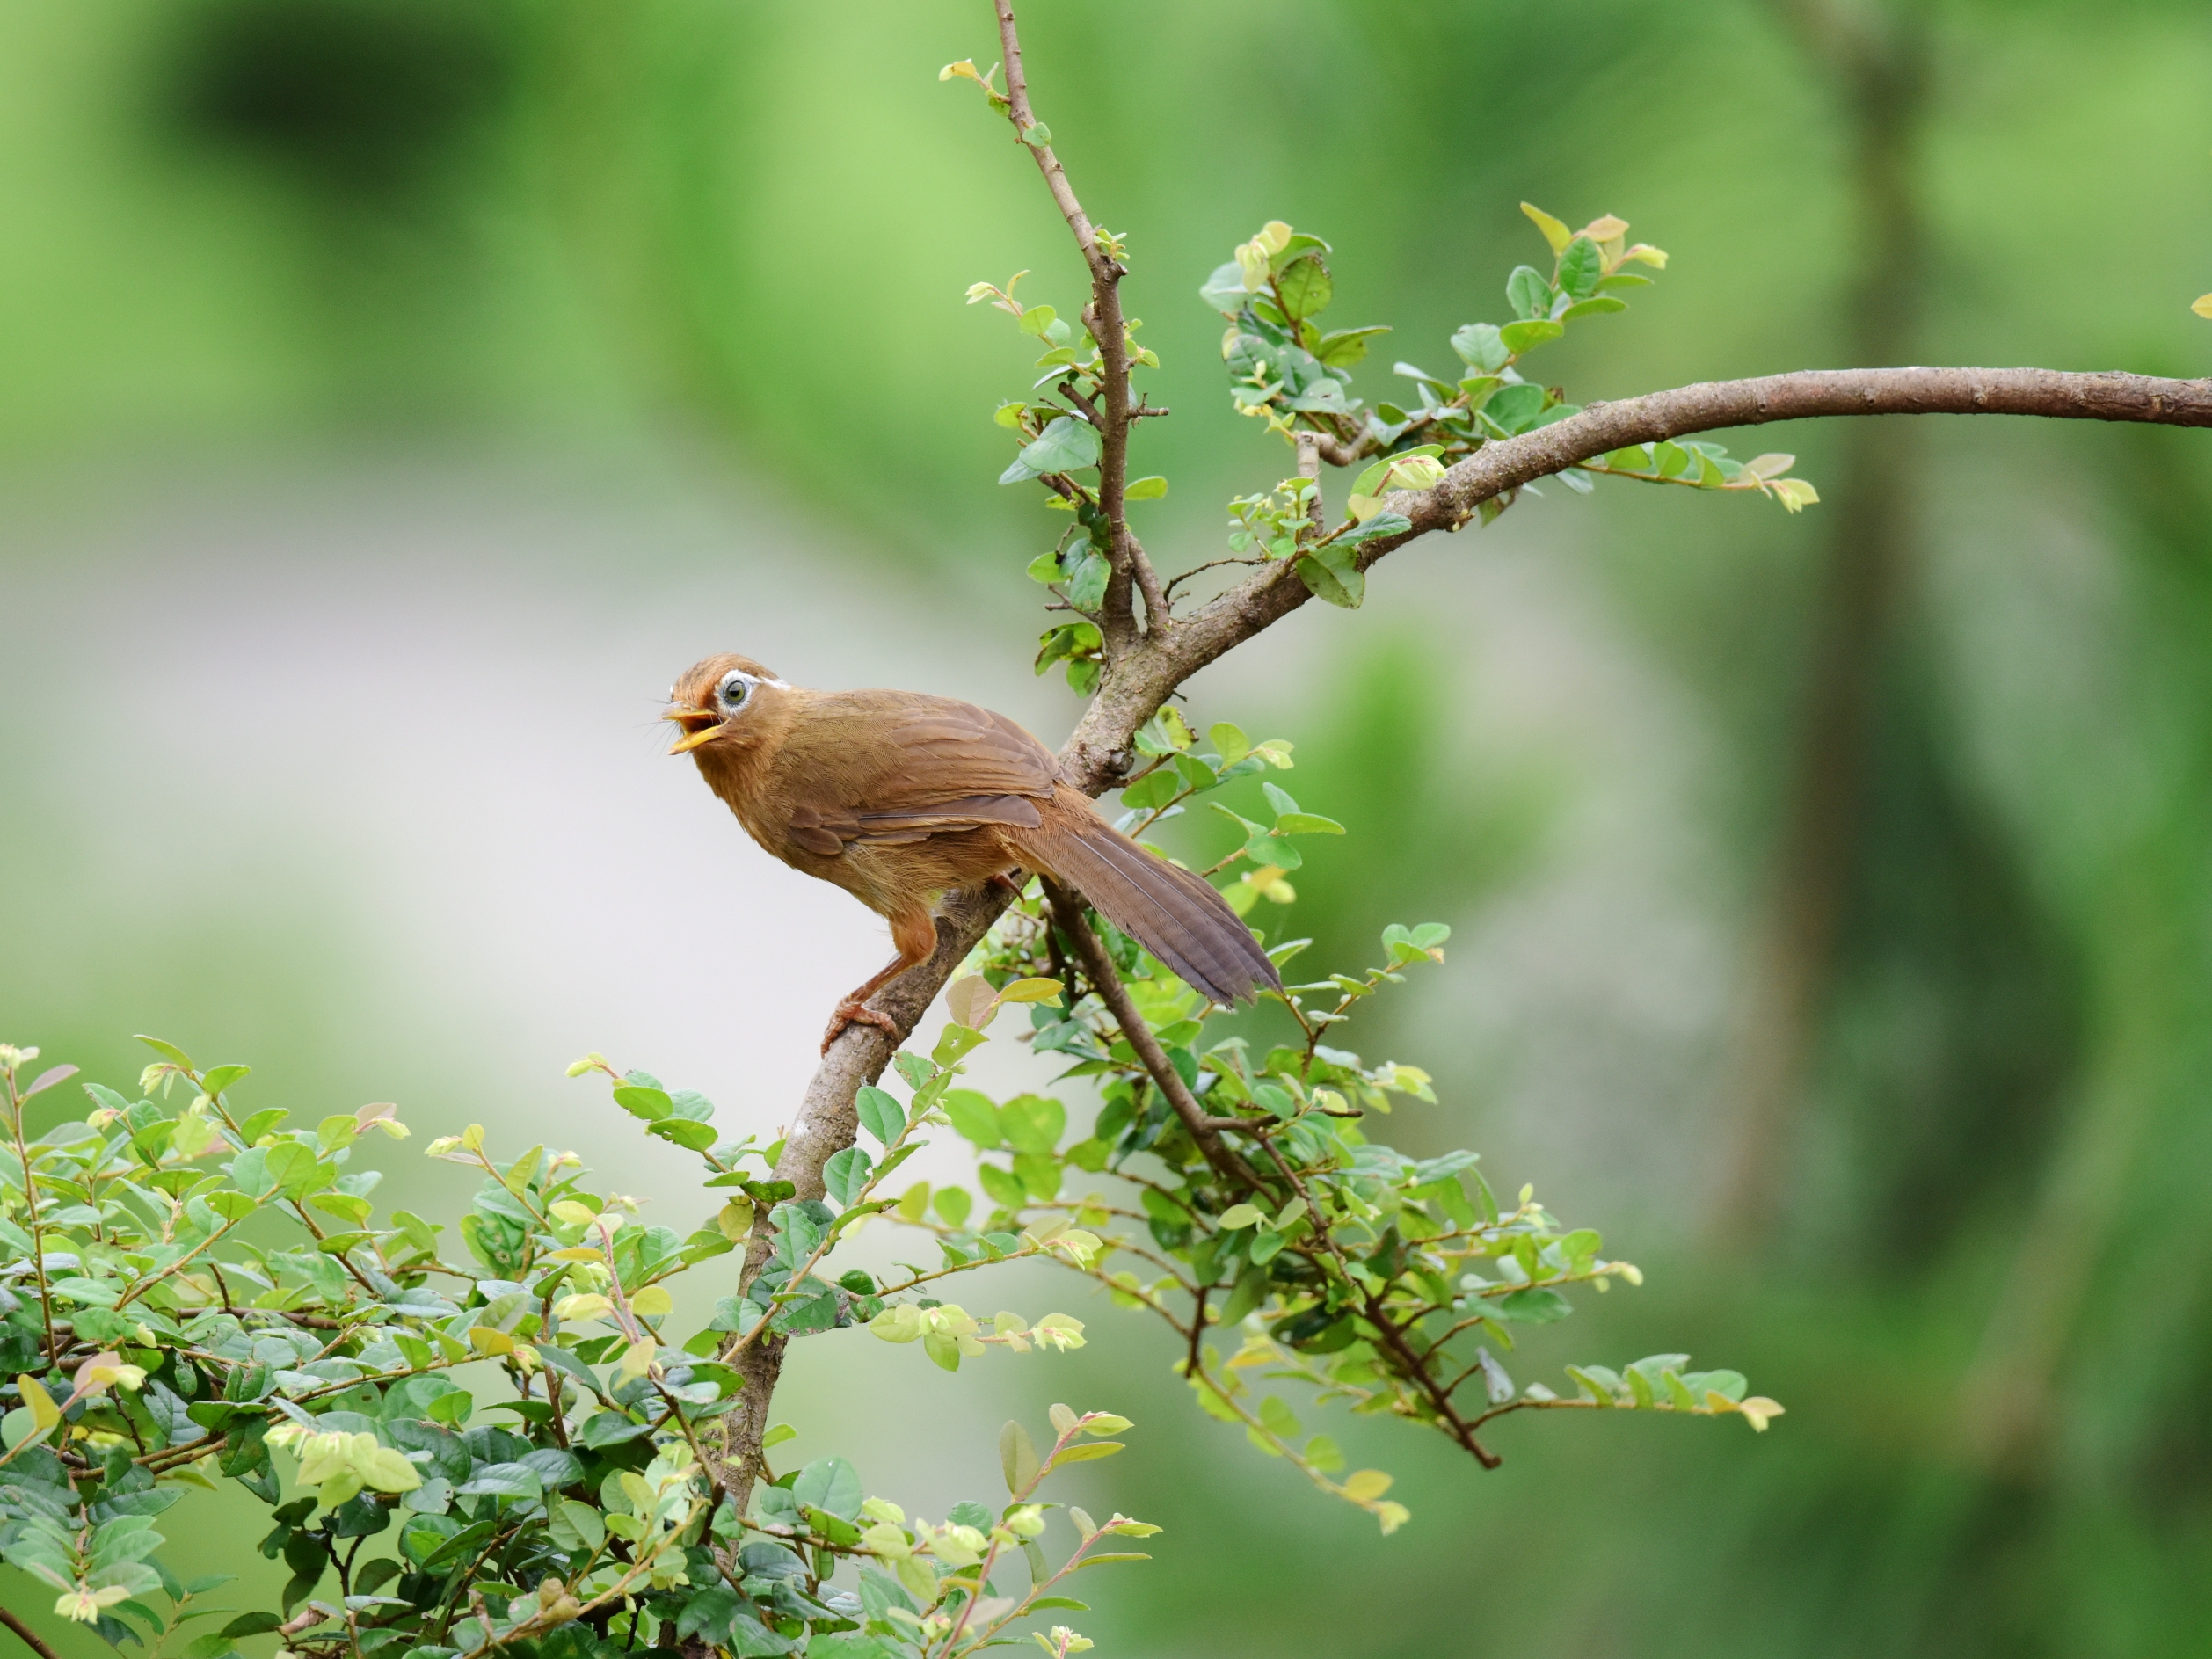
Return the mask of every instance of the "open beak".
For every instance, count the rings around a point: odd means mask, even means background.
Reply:
[[[668,753],[673,755],[687,753],[708,740],[722,728],[719,718],[708,711],[695,708],[678,708],[667,711],[661,718],[680,724],[683,732],[673,744]]]

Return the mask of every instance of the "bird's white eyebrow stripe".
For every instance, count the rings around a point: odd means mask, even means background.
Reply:
[[[732,669],[725,673],[717,684],[725,686],[734,680],[753,686],[763,685],[786,690],[794,688],[789,683],[772,675],[757,675],[740,669]]]

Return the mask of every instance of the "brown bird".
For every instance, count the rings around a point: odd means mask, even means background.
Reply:
[[[1224,1006],[1282,984],[1253,935],[1209,882],[1140,848],[1102,819],[1087,796],[1058,782],[1051,753],[1008,718],[957,700],[897,690],[821,691],[792,687],[752,659],[724,653],[696,664],[673,687],[666,718],[684,729],[670,753],[691,754],[704,779],[762,849],[801,871],[840,886],[889,921],[899,957],[839,1004],[823,1048],[849,1023],[868,1022],[899,1036],[890,1017],[863,1006],[871,994],[934,953],[935,909],[946,892],[979,886],[1016,869],[1044,875],[1073,890],[1195,989]]]

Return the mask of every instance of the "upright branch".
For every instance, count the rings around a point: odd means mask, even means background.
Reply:
[[[1110,528],[1112,570],[1105,596],[1102,627],[1110,659],[1125,653],[1139,639],[1131,590],[1143,592],[1147,630],[1157,632],[1169,626],[1169,613],[1156,574],[1126,520],[1128,441],[1133,419],[1130,382],[1130,344],[1118,289],[1125,272],[1116,239],[1093,227],[1050,142],[1050,129],[1037,120],[1031,105],[1012,0],[994,0],[1007,81],[1006,112],[1021,142],[1028,148],[1078,246],[1089,274],[1092,295],[1082,317],[1102,360],[1102,395],[1094,414],[1101,441],[1098,503]]]

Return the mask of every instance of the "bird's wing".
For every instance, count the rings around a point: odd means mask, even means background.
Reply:
[[[1052,757],[1036,739],[1006,717],[962,702],[906,693],[867,691],[819,695],[779,751],[775,768],[793,804],[789,816],[791,839],[810,851],[831,855],[850,842],[892,844],[920,840],[933,834],[992,826],[1033,829],[1041,822],[1037,801],[1051,798],[1055,774]]]

